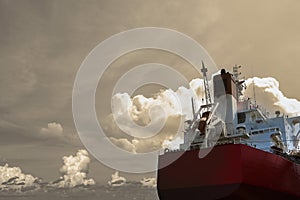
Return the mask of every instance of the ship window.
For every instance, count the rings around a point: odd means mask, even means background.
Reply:
[[[243,123],[246,121],[246,114],[244,113],[239,113],[237,114],[238,120],[238,124]]]

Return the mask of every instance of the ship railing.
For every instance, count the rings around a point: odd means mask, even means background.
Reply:
[[[249,135],[263,134],[266,133],[279,133],[280,131],[281,130],[277,127],[267,127],[269,128],[265,128],[252,130],[249,132]]]
[[[257,109],[261,111],[261,112],[265,117],[269,117],[269,113],[268,113],[266,108],[262,106],[257,104],[256,101],[251,98],[248,97],[244,97],[240,99],[238,103],[238,111],[249,110]]]
[[[213,141],[213,142],[217,142],[217,145],[233,144],[242,144],[249,145],[248,141],[246,141],[248,140],[240,137],[238,138],[231,138],[226,140],[216,141],[218,140]],[[209,140],[208,142],[212,142],[212,141]]]

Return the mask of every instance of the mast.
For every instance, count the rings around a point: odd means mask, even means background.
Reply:
[[[253,95],[255,107],[257,105],[256,102],[256,95],[255,86],[253,72],[253,67],[252,70],[252,83]]]
[[[207,105],[212,103],[210,94],[208,82],[207,77],[207,71],[208,71],[204,64],[203,60],[202,62],[202,67],[201,71],[203,75],[204,83],[205,96],[206,104]]]
[[[243,79],[240,80],[239,77],[241,74],[241,72],[239,72],[240,67],[241,68],[240,64],[239,66],[235,65],[233,68],[233,75],[235,79],[236,86],[237,86],[236,88],[237,100],[240,101],[242,96],[243,96],[243,90],[246,89],[245,80]]]
[[[192,108],[193,115],[193,119],[197,118],[196,117],[196,114],[195,109],[194,102],[193,98],[191,98]]]
[[[252,80],[253,92],[253,96],[255,105],[256,107],[256,90],[255,89],[254,76]]]

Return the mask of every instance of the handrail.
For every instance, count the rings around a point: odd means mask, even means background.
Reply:
[[[252,134],[259,134],[271,132],[280,132],[280,129],[277,127],[267,127],[269,128],[264,128],[252,130],[251,129],[249,133]]]

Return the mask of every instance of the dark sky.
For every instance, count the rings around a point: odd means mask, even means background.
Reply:
[[[183,1],[178,0],[168,1],[150,0],[152,1],[128,0],[93,1],[53,0],[0,0],[0,135],[0,155],[8,160],[10,164],[20,166],[26,171],[48,180],[55,179],[58,175],[58,169],[61,164],[61,156],[73,154],[82,146],[77,136],[74,126],[71,107],[73,83],[77,72],[83,60],[92,49],[99,43],[112,35],[132,28],[150,26],[170,28],[185,33],[203,45],[218,66],[229,69],[235,64],[243,65],[244,76],[275,77],[280,83],[280,87],[286,96],[300,99],[297,81],[299,77],[300,51],[300,2],[296,0],[268,0],[264,1],[256,0],[237,1],[232,0],[220,1],[191,0]],[[144,62],[152,60],[173,64],[179,69],[180,60],[175,64],[172,56],[145,51],[142,55],[136,53],[114,64],[105,83],[114,80],[126,69],[121,67],[137,62]],[[112,171],[93,160],[91,168],[91,174],[97,181],[108,180]],[[46,128],[48,123],[60,123],[64,131],[46,135],[41,134],[41,129]],[[190,79],[195,78],[191,70],[183,73]]]

